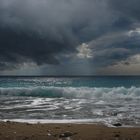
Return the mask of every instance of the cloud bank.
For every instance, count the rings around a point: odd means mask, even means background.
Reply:
[[[113,66],[123,61],[127,61],[131,57],[135,55],[139,55],[140,51],[139,47],[140,43],[140,24],[139,22],[140,18],[139,11],[140,2],[137,0],[116,0],[67,0],[23,0],[0,0],[0,69],[1,71],[17,69],[25,65],[25,63],[29,64],[33,63],[39,67],[44,67],[40,70],[42,74],[46,73],[44,69],[48,69],[48,73],[55,68],[61,71],[62,67],[69,66],[70,69],[75,68],[74,72],[79,71],[78,67],[84,66],[87,62],[93,68],[97,70],[104,67]],[[83,73],[91,74],[93,73],[85,69]],[[56,71],[54,74],[61,73]],[[67,69],[66,73],[70,73]],[[93,70],[94,75],[95,70]]]

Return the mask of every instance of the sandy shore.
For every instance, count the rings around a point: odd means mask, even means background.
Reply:
[[[101,125],[91,124],[32,124],[24,123],[6,122],[0,122],[0,140],[140,140],[140,128],[109,128],[105,126]]]

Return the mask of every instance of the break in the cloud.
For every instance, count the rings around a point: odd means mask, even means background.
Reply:
[[[33,74],[69,74],[95,74],[100,72],[102,68],[111,68],[117,65],[120,71],[126,64],[132,62],[123,63],[121,68],[119,64],[124,61],[129,61],[134,55],[139,55],[140,51],[139,47],[140,43],[140,29],[139,31],[140,23],[139,8],[140,4],[139,0],[100,0],[39,0],[0,0],[0,68],[1,74],[26,74],[27,71]],[[116,73],[115,69],[112,73]]]
[[[98,39],[96,39],[90,42],[88,45],[90,49],[90,51],[92,50],[93,59],[92,60],[94,64],[94,65],[105,66],[112,65],[117,63],[120,61],[125,60],[132,56],[140,53],[140,49],[139,44],[140,46],[140,32],[136,30],[134,31],[128,31],[130,32],[125,31],[121,32],[113,33],[103,36]]]

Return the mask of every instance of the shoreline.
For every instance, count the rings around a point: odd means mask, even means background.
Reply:
[[[115,127],[117,126],[127,128],[140,128],[140,124],[134,123],[136,124],[130,123],[132,124],[128,124],[126,121],[125,123],[117,121],[111,122],[104,121],[100,120],[96,121],[92,119],[60,119],[62,120],[58,119],[59,120],[55,119],[0,119],[0,122],[4,122],[7,123],[5,122],[21,123],[36,124],[78,124],[93,125],[102,125],[108,127]]]
[[[39,123],[35,124],[16,122],[6,121],[8,122],[0,122],[0,140],[140,140],[140,127],[108,127],[104,125],[98,124],[85,124],[65,123],[52,123],[54,124],[48,123]]]

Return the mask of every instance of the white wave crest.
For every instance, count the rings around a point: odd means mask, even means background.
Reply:
[[[140,98],[140,87],[133,87],[129,88],[121,87],[105,88],[103,87],[98,88],[82,87],[27,87],[29,88],[21,87],[16,87],[12,88],[0,88],[0,95],[15,96],[27,96],[40,97],[57,98],[86,98],[90,99],[99,98]]]

